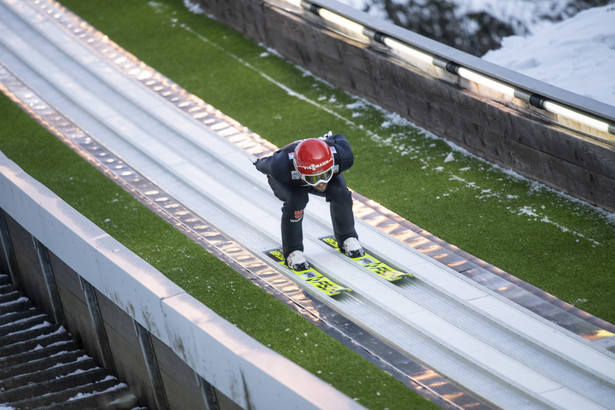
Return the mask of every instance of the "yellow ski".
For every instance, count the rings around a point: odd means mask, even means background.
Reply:
[[[372,272],[391,282],[399,280],[405,277],[410,277],[414,276],[413,274],[400,271],[390,266],[384,262],[365,251],[365,255],[357,258],[349,258],[351,259]],[[330,236],[320,238],[321,240],[335,249],[341,252],[335,237]]]
[[[333,296],[338,295],[343,292],[349,292],[352,290],[336,283],[312,267],[307,270],[301,271],[296,271],[291,269],[286,265],[282,251],[279,249],[274,249],[265,252],[269,257],[284,267],[329,296]]]

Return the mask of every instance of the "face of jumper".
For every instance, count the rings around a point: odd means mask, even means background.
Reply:
[[[307,139],[299,143],[295,149],[293,159],[295,168],[299,173],[303,181],[320,192],[324,192],[333,175],[334,161],[332,152],[328,144],[321,140],[317,139]]]
[[[324,183],[325,182],[321,183],[317,184],[319,185],[313,186],[314,188],[315,189],[320,192],[325,192],[328,186],[328,183]]]

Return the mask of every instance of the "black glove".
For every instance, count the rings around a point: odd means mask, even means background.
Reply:
[[[260,165],[261,159],[259,158],[254,158],[254,160],[252,162],[256,169],[260,172],[262,172],[260,168],[261,163]]]

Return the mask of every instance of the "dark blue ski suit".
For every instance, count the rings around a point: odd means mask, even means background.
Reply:
[[[354,157],[347,139],[342,134],[332,134],[323,139],[331,148],[334,158],[334,174],[325,191],[320,192],[304,182],[296,171],[290,154],[294,153],[295,147],[302,141],[296,141],[278,150],[271,156],[259,159],[255,164],[256,168],[261,172],[267,175],[269,184],[277,198],[283,201],[281,225],[283,252],[285,258],[292,252],[296,250],[304,251],[302,224],[304,210],[309,200],[309,194],[325,197],[330,206],[330,211],[334,234],[340,246],[348,237],[357,237],[354,225],[354,216],[352,210],[352,198],[344,177],[341,173],[353,165]]]

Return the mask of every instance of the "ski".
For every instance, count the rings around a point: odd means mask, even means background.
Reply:
[[[386,263],[375,257],[367,252],[365,252],[365,255],[357,258],[349,258],[351,259],[360,265],[374,273],[391,282],[399,280],[405,277],[413,277],[414,275],[410,273],[400,271],[390,266]],[[334,236],[326,236],[319,239],[327,244],[336,250],[342,252]]]
[[[273,249],[265,252],[269,257],[299,277],[312,285],[324,293],[329,296],[335,296],[345,292],[349,292],[352,290],[336,283],[311,266],[308,270],[300,271],[296,271],[291,269],[286,265],[282,251],[279,249]]]

